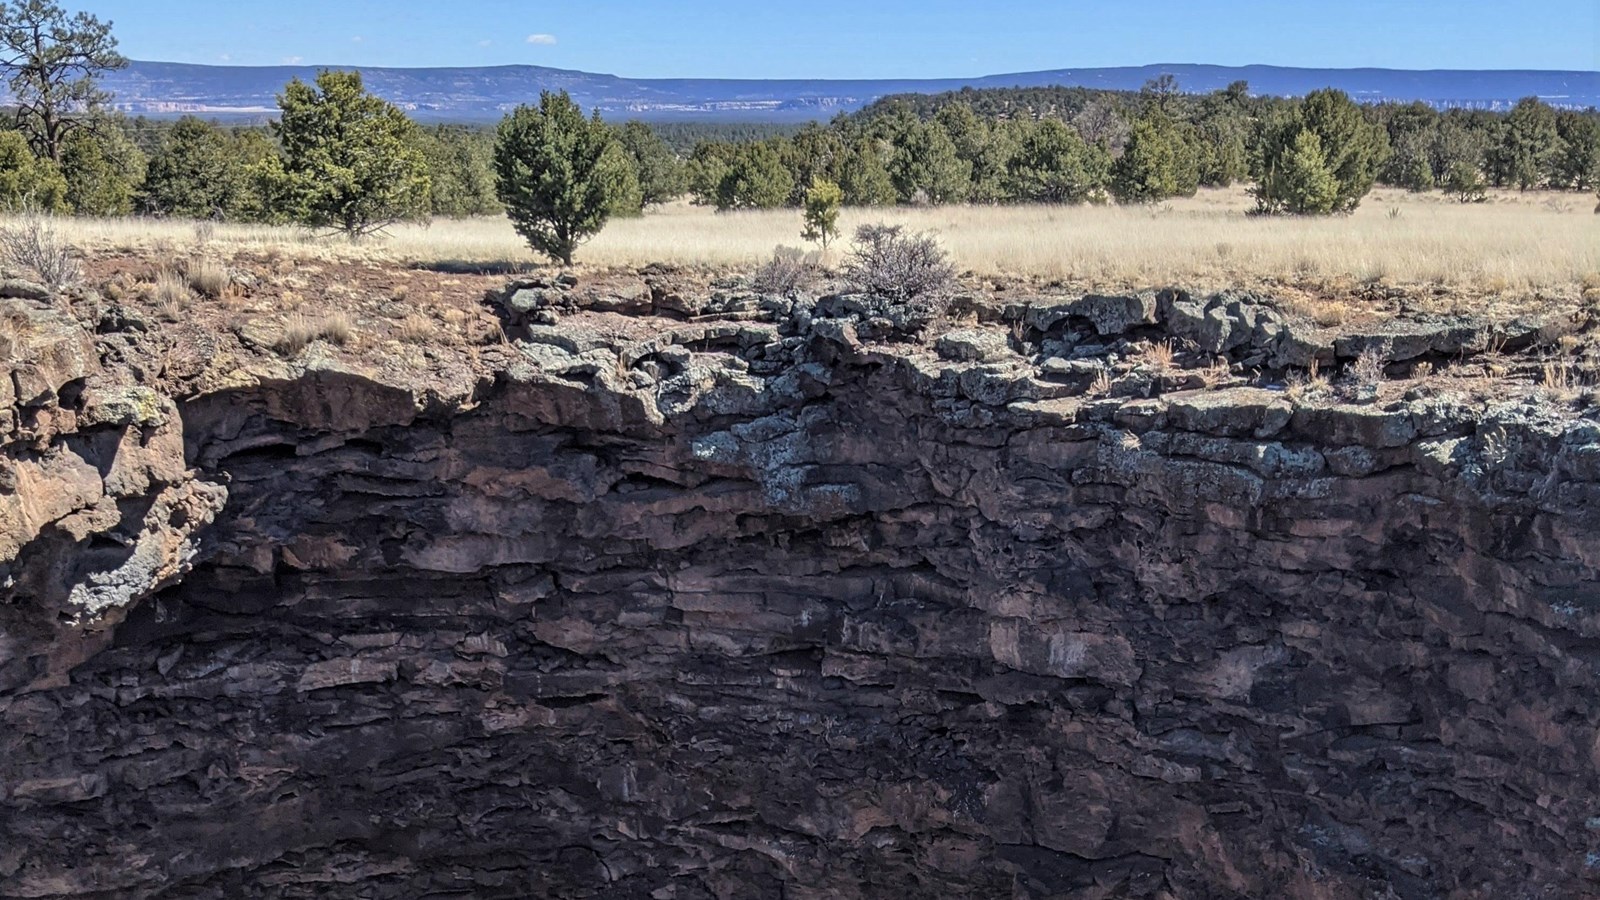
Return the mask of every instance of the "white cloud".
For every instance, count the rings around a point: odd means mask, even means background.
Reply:
[[[487,39],[478,42],[478,46],[483,47],[488,47],[492,45],[494,41]]]
[[[232,56],[229,54],[224,53],[219,55],[218,58],[219,61],[225,63],[231,62]]]
[[[303,61],[303,56],[289,56],[282,59],[282,64],[292,66],[300,65]]]
[[[364,37],[360,35],[356,35],[351,38],[351,43],[361,43],[364,41]]]
[[[557,39],[553,34],[537,33],[528,35],[526,42],[535,45],[556,45]]]

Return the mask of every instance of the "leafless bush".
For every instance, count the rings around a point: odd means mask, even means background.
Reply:
[[[0,264],[33,273],[46,285],[59,290],[77,282],[82,275],[78,251],[64,240],[58,232],[51,218],[34,212],[24,214],[16,224],[0,228]]]
[[[284,330],[276,345],[278,351],[287,356],[296,356],[314,341],[321,340],[338,345],[343,345],[350,341],[353,335],[353,329],[347,317],[338,313],[320,320],[298,313],[288,317]]]
[[[1370,402],[1377,399],[1380,385],[1386,378],[1387,346],[1374,345],[1366,348],[1346,369],[1344,382],[1340,385],[1340,393],[1344,399],[1362,402]]]
[[[772,259],[760,266],[751,276],[751,286],[757,293],[791,296],[807,285],[816,274],[817,267],[812,256],[799,248],[781,246],[775,248]]]
[[[144,295],[156,306],[159,313],[166,321],[179,322],[187,313],[190,303],[193,297],[189,283],[179,271],[170,267],[162,267],[156,274],[155,281],[144,288]]]
[[[870,224],[859,227],[855,234],[855,246],[846,265],[846,276],[853,285],[864,292],[902,303],[933,300],[947,295],[954,289],[956,270],[934,237],[926,232],[908,233],[899,225]]]
[[[195,292],[210,299],[219,299],[231,284],[231,276],[226,267],[212,259],[202,257],[189,260],[185,267],[188,282]]]

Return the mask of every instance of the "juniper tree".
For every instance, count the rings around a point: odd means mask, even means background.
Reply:
[[[570,266],[577,247],[604,227],[622,196],[639,189],[629,161],[610,128],[596,115],[587,119],[566,93],[543,91],[538,106],[519,106],[502,120],[498,129],[494,156],[497,194],[516,230],[535,251]]]
[[[378,231],[396,222],[427,217],[429,181],[415,126],[399,108],[365,90],[360,72],[323,70],[311,86],[294,78],[277,98],[282,116],[272,126],[283,146],[281,173],[272,173],[282,181],[282,192],[292,205],[291,216],[307,226],[335,229],[353,238]]]

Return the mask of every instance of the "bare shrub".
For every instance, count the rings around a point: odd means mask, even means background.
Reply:
[[[1344,399],[1360,402],[1370,402],[1378,398],[1379,387],[1386,378],[1387,350],[1385,346],[1374,345],[1366,348],[1346,369],[1344,382],[1340,386],[1340,393]]]
[[[417,344],[426,344],[440,342],[440,331],[432,318],[418,314],[409,314],[397,325],[395,333],[397,338],[403,342]]]
[[[276,348],[279,352],[289,356],[296,355],[312,342],[320,332],[319,323],[302,314],[297,314],[289,317],[282,335],[276,343]]]
[[[1372,346],[1364,350],[1351,365],[1349,372],[1351,379],[1358,385],[1374,385],[1385,379],[1386,355],[1382,347]]]
[[[352,340],[354,331],[352,324],[347,316],[342,313],[333,313],[324,319],[321,325],[321,337],[331,343],[342,346],[347,344]]]
[[[858,290],[897,302],[908,303],[947,296],[954,289],[956,270],[934,237],[927,232],[907,233],[900,225],[868,224],[859,227],[855,234],[855,246],[846,265],[846,277]]]
[[[314,341],[321,340],[341,346],[349,342],[353,335],[353,327],[346,316],[337,313],[319,320],[303,314],[288,316],[283,333],[274,347],[281,353],[288,356],[296,356]]]
[[[1175,357],[1176,349],[1173,340],[1169,339],[1160,343],[1154,343],[1144,350],[1141,356],[1141,362],[1159,374],[1167,374],[1175,368]]]
[[[774,249],[772,258],[757,269],[751,276],[751,288],[759,293],[790,297],[809,284],[816,274],[817,268],[812,256],[799,248],[780,246]]]
[[[77,282],[82,275],[78,251],[59,234],[52,218],[29,211],[17,223],[0,229],[0,264],[32,273],[48,286],[59,290]]]
[[[189,286],[199,295],[212,299],[219,299],[231,284],[231,276],[225,266],[209,258],[202,257],[189,260],[185,268]]]
[[[188,280],[175,269],[164,267],[157,272],[154,283],[148,288],[147,295],[164,317],[170,321],[178,321],[186,311],[192,295]]]

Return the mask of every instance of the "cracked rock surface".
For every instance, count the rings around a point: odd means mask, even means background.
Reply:
[[[551,281],[514,283],[503,296],[512,342],[431,380],[312,351],[289,363],[265,359],[176,389],[101,363],[108,344],[42,300],[6,300],[15,328],[0,513],[0,897],[1189,898],[1577,898],[1600,893],[1600,424],[1571,404],[1509,388],[1492,404],[1439,390],[1383,390],[1370,403],[1284,390],[1269,377],[1202,379],[1196,363],[1135,364],[1132,347],[1170,339],[1237,368],[1347,362],[1370,345],[1359,336],[1304,328],[1258,298],[1157,293],[989,305],[942,334],[913,332],[859,302],[692,296],[658,286],[582,306]],[[1389,329],[1385,363],[1466,354],[1486,329],[1449,322]]]

